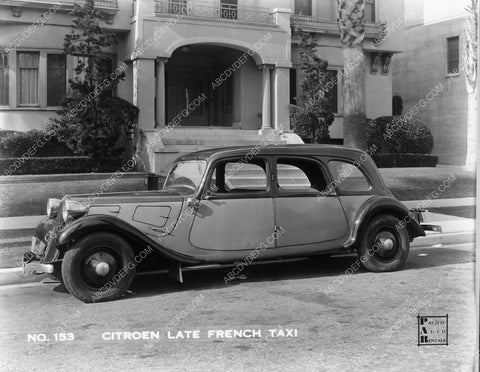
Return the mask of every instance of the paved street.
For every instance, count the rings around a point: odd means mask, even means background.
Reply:
[[[391,273],[370,273],[360,269],[348,276],[344,272],[355,260],[355,255],[250,267],[243,271],[245,278],[227,286],[223,280],[229,268],[185,273],[185,285],[178,284],[163,274],[138,277],[129,295],[119,301],[86,305],[78,301],[59,283],[35,283],[0,287],[0,328],[0,346],[4,360],[0,365],[2,371],[84,370],[95,371],[134,370],[266,370],[279,369],[329,371],[347,370],[404,371],[472,371],[475,341],[473,261],[473,244],[413,248],[404,270]],[[417,315],[444,315],[448,313],[448,346],[417,346]],[[226,338],[235,334],[227,330],[236,330],[245,337]]]

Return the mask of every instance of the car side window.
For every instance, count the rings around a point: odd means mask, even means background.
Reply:
[[[333,182],[336,187],[341,191],[348,192],[359,192],[368,191],[372,188],[366,176],[361,169],[352,163],[347,162],[343,161],[335,160],[329,162],[329,168],[331,172],[333,178]]]
[[[280,192],[284,191],[287,192],[291,191],[298,192],[312,192],[316,193],[324,191],[326,187],[325,179],[321,168],[319,164],[312,160],[295,158],[278,158],[276,162],[277,170],[277,185]]]
[[[267,191],[267,165],[263,159],[256,159],[249,162],[245,161],[245,159],[240,158],[238,159],[230,159],[227,161],[221,162],[216,165],[210,181],[210,188],[216,187],[217,191],[217,194],[228,193],[243,193],[262,192]]]

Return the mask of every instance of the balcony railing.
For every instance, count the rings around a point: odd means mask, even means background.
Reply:
[[[30,7],[43,8],[46,6],[57,5],[63,8],[72,8],[74,3],[83,4],[85,0],[6,0],[3,5],[20,6]],[[110,9],[114,9],[118,8],[118,0],[95,0],[95,6],[101,8]]]
[[[297,24],[318,25],[331,24],[338,25],[338,20],[334,19],[319,18],[317,17],[301,15],[292,15],[291,20],[292,23]]]
[[[237,21],[265,24],[274,24],[274,19],[273,15],[268,8],[254,7],[249,7],[231,4],[227,4],[219,2],[176,0],[155,0],[155,14],[174,14],[204,18],[210,18]]]
[[[338,21],[337,19],[332,19],[309,16],[299,15],[292,15],[291,20],[291,25],[299,27],[306,31],[324,33],[328,33],[330,34],[339,32]],[[381,31],[381,27],[380,23],[365,23],[365,32],[367,37],[377,37]]]

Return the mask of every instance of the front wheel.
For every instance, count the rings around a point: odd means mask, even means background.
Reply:
[[[360,260],[362,264],[367,270],[375,272],[384,272],[397,270],[403,266],[408,256],[410,245],[408,230],[404,227],[400,227],[400,220],[392,215],[379,215],[372,219],[365,230],[359,247],[357,251]]]
[[[133,262],[134,253],[131,247],[124,239],[117,235],[109,233],[100,232],[88,236],[81,240],[65,253],[62,263],[62,277],[65,286],[71,294],[82,301],[87,303],[112,300],[121,297],[130,286],[135,274],[136,268]]]

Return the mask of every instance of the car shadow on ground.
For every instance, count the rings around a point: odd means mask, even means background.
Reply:
[[[370,274],[362,267],[355,269],[356,254],[338,256],[313,258],[290,262],[252,265],[244,269],[239,275],[240,279],[236,279],[226,284],[225,279],[233,267],[227,267],[194,271],[183,273],[184,283],[178,283],[166,273],[142,275],[136,277],[131,288],[131,293],[123,298],[147,297],[176,292],[211,289],[220,289],[245,283],[278,281],[338,276],[346,274],[346,270],[350,268],[349,272],[353,275]],[[430,248],[426,249],[418,249],[411,251],[407,262],[402,270],[416,270],[469,262],[473,260],[469,251],[446,248]],[[389,275],[389,273],[383,273],[378,275]]]

